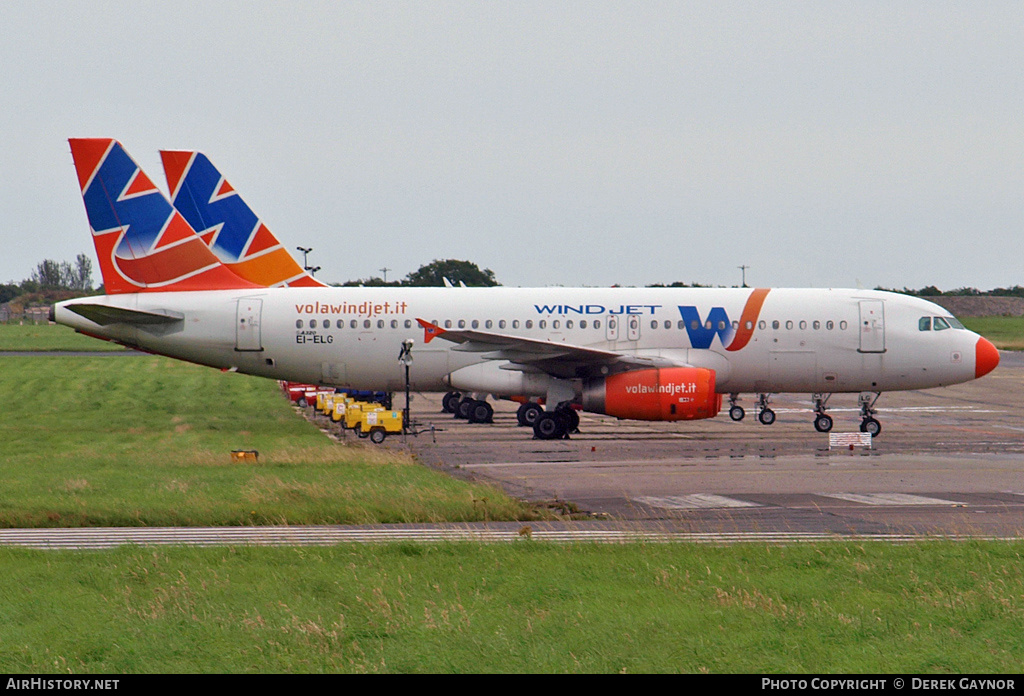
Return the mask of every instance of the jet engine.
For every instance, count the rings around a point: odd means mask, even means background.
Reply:
[[[704,368],[678,367],[630,371],[600,378],[587,380],[583,383],[582,400],[583,410],[594,413],[601,413],[625,419],[660,421],[693,420],[715,417],[720,409],[723,396],[715,392],[715,371]]]

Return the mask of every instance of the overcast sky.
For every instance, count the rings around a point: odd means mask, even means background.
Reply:
[[[990,288],[1024,283],[1024,4],[1017,2],[522,2],[4,2],[0,24],[0,129],[7,143],[0,159],[0,282],[21,281],[43,259],[70,260],[83,251],[95,256],[67,142],[68,137],[116,137],[163,189],[159,149],[199,149],[208,155],[290,251],[305,245],[328,283],[378,275],[399,278],[436,258],[467,259],[492,270],[503,285],[640,285],[678,281],[738,285],[745,264],[748,284],[760,286]]]

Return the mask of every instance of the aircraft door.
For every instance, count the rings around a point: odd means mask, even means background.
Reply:
[[[236,351],[262,351],[261,336],[261,322],[262,300],[245,298],[238,300],[236,322]]]
[[[859,302],[860,314],[860,340],[859,351],[863,353],[880,353],[885,352],[884,302],[880,300],[864,300]]]

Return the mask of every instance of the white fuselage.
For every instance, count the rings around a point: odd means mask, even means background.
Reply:
[[[921,330],[921,318],[950,316],[943,308],[921,299],[887,292],[843,289],[771,289],[753,315],[749,307],[752,289],[668,288],[345,288],[327,287],[126,294],[71,300],[56,305],[55,320],[88,334],[197,363],[277,379],[393,392],[405,386],[405,371],[398,358],[404,340],[415,340],[410,377],[414,390],[457,389],[502,395],[544,396],[548,375],[516,369],[481,352],[468,352],[439,336],[427,342],[418,318],[452,330],[464,329],[602,350],[715,370],[718,393],[831,392],[888,391],[937,387],[975,379],[976,334],[965,329]],[[153,312],[171,312],[182,319],[165,324],[95,323],[69,309],[82,303]]]

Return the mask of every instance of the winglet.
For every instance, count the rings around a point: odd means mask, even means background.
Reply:
[[[424,329],[424,339],[425,343],[430,343],[435,338],[442,335],[447,332],[440,327],[423,319],[417,318],[416,320]]]

